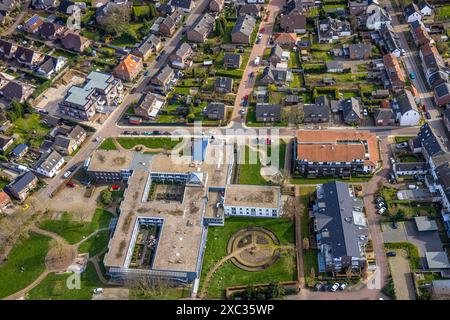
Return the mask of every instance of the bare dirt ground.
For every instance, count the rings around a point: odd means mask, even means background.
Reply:
[[[64,188],[53,197],[51,201],[48,202],[48,210],[52,212],[63,212],[67,211],[73,214],[74,219],[77,219],[85,221],[90,221],[92,218],[96,208],[98,207],[97,200],[99,199],[100,193],[107,186],[97,187],[90,198],[84,196],[86,189],[83,185],[76,185],[73,189],[68,187]]]
[[[93,294],[92,299],[93,300],[128,300],[129,296],[129,289],[123,288],[103,288],[103,293],[99,294]]]
[[[392,274],[393,279],[395,288],[396,296],[396,300],[415,300],[415,296],[413,280],[412,275],[407,256],[407,253],[403,250],[395,250],[397,253],[396,257],[390,257],[388,260]]]

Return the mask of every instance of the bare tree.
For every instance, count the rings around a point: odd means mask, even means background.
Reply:
[[[134,280],[130,280],[129,285],[131,289],[131,296],[136,299],[157,300],[167,294],[167,290],[170,288],[170,284],[168,280],[160,277],[151,276],[143,275],[139,278]]]

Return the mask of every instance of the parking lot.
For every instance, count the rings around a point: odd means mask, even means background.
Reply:
[[[395,250],[397,256],[393,257],[389,257],[388,261],[389,263],[395,289],[396,297],[397,300],[415,300],[415,293],[413,279],[408,259],[407,254],[404,250]]]
[[[410,242],[416,246],[422,259],[421,260],[422,265],[424,265],[424,261],[423,261],[426,251],[442,251],[442,244],[439,235],[437,231],[431,231],[419,232],[414,222],[415,221],[408,221],[404,222],[398,222],[397,230],[393,228],[391,223],[387,224],[382,224],[382,233],[383,239],[385,243],[390,242]]]

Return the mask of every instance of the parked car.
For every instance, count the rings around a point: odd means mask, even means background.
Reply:
[[[330,291],[334,292],[338,290],[339,286],[340,286],[339,283],[335,283],[331,286]]]
[[[315,288],[316,291],[321,291],[322,287],[324,286],[322,282],[321,284],[320,282],[316,284],[314,288]]]
[[[376,196],[375,202],[377,203],[384,202],[384,198],[380,196],[378,196],[377,198]]]
[[[382,208],[381,208],[376,212],[379,214],[383,214],[386,210],[386,208],[384,207]]]
[[[94,294],[98,294],[103,293],[103,288],[95,288],[93,291]]]
[[[431,119],[431,116],[429,112],[427,111],[425,114],[425,115],[427,119]]]
[[[376,207],[380,209],[380,208],[385,207],[385,203],[384,202],[380,202],[376,204]]]
[[[72,171],[68,170],[64,173],[63,178],[65,179],[69,177],[71,173],[71,172]]]
[[[410,73],[410,77],[413,81],[415,79],[415,75],[414,72],[412,72]]]
[[[409,186],[408,184],[408,188],[411,190],[414,190],[419,188],[417,185],[411,184]]]
[[[390,162],[393,164],[396,162],[394,158],[392,157],[390,157]]]
[[[72,165],[69,169],[69,171],[73,172],[77,169],[77,165]]]
[[[262,59],[258,56],[256,56],[254,60],[254,64],[255,66],[259,66],[260,62],[260,59]]]
[[[243,115],[245,114],[245,110],[243,107],[240,112],[241,112],[242,116]]]
[[[396,252],[392,251],[390,251],[385,254],[389,257],[395,257],[396,256]]]
[[[346,283],[342,283],[339,287],[339,289],[343,291],[344,290],[346,289],[347,285]]]
[[[74,188],[75,186],[75,184],[71,181],[69,181],[69,183],[68,181],[66,185],[69,187]]]
[[[392,227],[393,229],[397,229],[398,228],[398,224],[397,221],[393,221],[392,223]]]

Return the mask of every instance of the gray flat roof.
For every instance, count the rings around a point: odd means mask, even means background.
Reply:
[[[438,228],[436,222],[437,221],[432,220],[425,216],[421,216],[419,217],[415,217],[414,219],[419,232],[426,231],[434,231],[438,230]]]
[[[425,255],[427,263],[429,269],[449,269],[450,265],[447,254],[445,251],[437,251],[435,252],[425,252]]]

